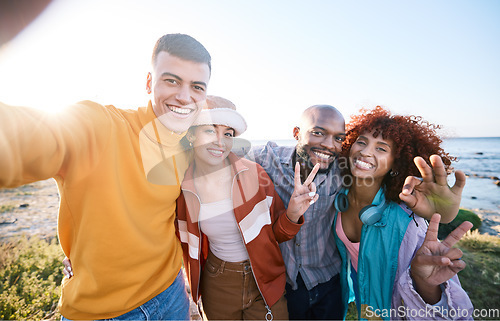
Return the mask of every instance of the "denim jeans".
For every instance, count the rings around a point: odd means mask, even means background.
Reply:
[[[190,320],[190,315],[189,309],[190,301],[186,289],[182,270],[181,270],[172,284],[164,291],[139,307],[119,316],[108,320]],[[63,317],[62,316],[62,321],[69,320]]]
[[[298,290],[292,290],[290,285],[286,283],[286,297],[288,304],[289,320],[342,320],[344,311],[339,273],[327,282],[319,284],[310,290],[307,289],[299,273],[297,278]]]

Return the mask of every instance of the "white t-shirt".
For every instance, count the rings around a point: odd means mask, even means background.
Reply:
[[[210,242],[210,250],[217,258],[229,262],[241,262],[249,259],[248,254],[244,245],[243,240],[234,215],[233,203],[231,199],[226,199],[220,201],[209,203],[202,203],[200,207],[199,221],[201,230],[208,238]]]

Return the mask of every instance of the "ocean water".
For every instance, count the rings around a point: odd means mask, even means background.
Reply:
[[[462,170],[467,176],[466,185],[463,192],[461,206],[465,208],[480,210],[485,210],[500,213],[500,186],[495,185],[496,181],[500,180],[500,137],[488,137],[486,138],[451,138],[444,140],[443,147],[449,154],[458,158],[457,162],[451,163],[455,170]],[[279,140],[275,141],[278,145],[288,146],[292,146],[296,144],[296,140]],[[251,145],[264,145],[266,140],[253,140]],[[452,173],[448,180],[450,185],[454,184],[454,177]]]
[[[493,137],[489,138],[458,138],[446,139],[443,144],[444,149],[453,156],[458,157],[458,161],[453,163],[453,167],[457,170],[462,170],[468,177],[462,196],[461,206],[467,208],[493,211],[500,212],[500,187],[495,184],[500,179],[500,137]],[[454,180],[451,176],[448,183],[452,184]]]

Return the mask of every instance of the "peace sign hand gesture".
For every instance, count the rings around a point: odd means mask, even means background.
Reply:
[[[287,214],[288,217],[292,222],[297,223],[299,219],[312,204],[317,201],[319,197],[316,193],[316,186],[313,182],[314,178],[320,167],[320,165],[316,164],[306,179],[303,184],[301,183],[300,172],[300,164],[297,162],[295,166],[294,185],[294,190],[292,194],[288,205]]]
[[[436,213],[432,216],[423,244],[417,251],[411,263],[411,275],[415,285],[416,290],[427,303],[434,304],[440,300],[441,292],[439,285],[448,280],[460,271],[464,269],[466,265],[461,259],[463,252],[457,248],[452,248],[465,234],[473,225],[469,221],[464,222],[454,230],[441,242],[437,239],[440,215]]]

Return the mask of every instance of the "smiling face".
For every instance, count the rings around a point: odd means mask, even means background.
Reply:
[[[321,167],[320,171],[325,171],[329,170],[339,152],[340,152],[345,135],[345,124],[344,119],[340,113],[332,107],[330,108],[310,107],[304,114],[302,118],[300,127],[294,127],[294,136],[298,141],[296,149],[297,155],[304,160],[309,168],[312,168],[319,163]]]
[[[379,133],[377,137],[374,137],[375,129],[374,131],[360,135],[351,147],[349,154],[349,162],[352,175],[357,179],[369,179],[373,181],[381,183],[383,179],[391,169],[394,163],[393,146],[392,140],[388,139],[383,139],[381,134]]]
[[[221,125],[203,125],[195,127],[193,134],[188,136],[188,138],[193,144],[195,159],[197,166],[202,165],[207,165],[213,167],[218,167],[223,165],[233,146],[234,129]]]
[[[152,102],[153,111],[163,125],[174,132],[180,133],[186,131],[191,125],[205,104],[207,84],[210,76],[210,72],[208,64],[195,62],[182,59],[163,51],[157,55],[155,63],[153,67],[153,73],[148,75],[147,82],[147,91],[153,95]]]

